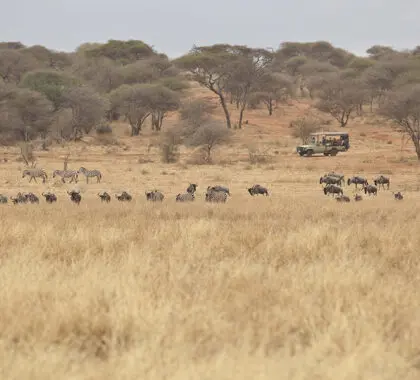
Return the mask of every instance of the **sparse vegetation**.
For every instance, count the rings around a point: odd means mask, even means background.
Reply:
[[[5,378],[33,379],[198,378],[231,379],[252,377],[290,379],[323,378],[416,380],[419,376],[417,317],[420,262],[418,258],[419,186],[419,98],[420,73],[419,48],[399,52],[385,46],[373,46],[363,58],[323,41],[305,43],[285,42],[275,51],[227,45],[199,46],[174,62],[143,41],[112,41],[102,44],[84,44],[72,53],[55,52],[41,46],[25,46],[18,42],[0,42],[0,194],[11,200],[0,204],[1,285],[0,338],[1,370]],[[342,188],[351,201],[340,203],[324,195],[318,178],[331,171],[345,173],[347,178],[363,175],[370,183],[381,174],[392,174],[390,189],[378,188],[376,197],[363,194],[363,202],[352,201],[361,191],[345,184]],[[321,126],[350,132],[350,152],[309,161],[298,156],[293,148]],[[79,179],[77,185],[59,180],[31,181],[22,171],[40,167],[47,173],[66,167],[70,155],[69,169],[87,168],[101,170],[103,181]],[[231,195],[223,205],[205,202],[206,188],[214,185],[229,186]],[[32,193],[57,196],[54,202],[14,204],[15,195]],[[176,202],[176,194],[183,194],[189,183],[198,183],[194,202]],[[270,196],[250,196],[246,190],[256,183],[268,188]],[[147,202],[145,192],[157,189],[166,195],[164,202]],[[112,198],[108,205],[97,196],[106,192]]]

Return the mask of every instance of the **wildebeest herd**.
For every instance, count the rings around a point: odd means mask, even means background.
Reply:
[[[57,176],[61,177],[62,182],[66,183],[65,179],[70,179],[70,183],[73,182],[77,183],[79,174],[85,175],[87,184],[90,178],[96,177],[99,184],[103,176],[99,170],[89,170],[82,167],[78,170],[53,170],[53,179]],[[217,185],[215,186],[208,186],[205,196],[205,201],[213,203],[225,203],[230,195],[230,189],[224,186]],[[13,204],[34,203],[39,203],[39,198],[33,193],[23,193],[19,192],[16,197],[11,196],[10,199]],[[30,177],[29,182],[33,180],[37,183],[36,178],[42,178],[44,184],[48,177],[47,173],[43,169],[31,168],[23,171],[21,178]],[[176,202],[190,202],[195,200],[195,194],[197,190],[197,184],[190,184],[187,188],[185,193],[178,193],[175,198]],[[163,193],[155,189],[151,191],[145,192],[146,200],[153,202],[162,202],[165,198]],[[269,196],[268,189],[258,184],[256,184],[246,190],[251,196],[260,195]],[[79,190],[66,191],[71,201],[79,206],[82,198]],[[115,194],[115,198],[121,202],[129,202],[134,198],[128,192],[124,191],[119,194]],[[57,196],[51,192],[41,193],[46,202],[50,204],[57,202]],[[107,191],[97,194],[101,202],[110,203],[112,198]],[[0,203],[8,203],[8,197],[4,195],[0,194]]]
[[[373,179],[373,184],[369,184],[367,179],[363,177],[357,176],[350,177],[345,182],[345,175],[331,172],[321,177],[319,182],[323,187],[323,194],[335,197],[338,202],[350,202],[350,197],[344,194],[343,187],[347,182],[347,186],[355,185],[354,201],[359,202],[364,198],[356,191],[364,191],[365,195],[376,196],[380,188],[389,190],[390,186],[390,178],[381,175]],[[96,177],[98,183],[102,180],[102,173],[98,170],[90,170],[82,167],[78,170],[54,170],[52,177],[61,176],[62,183],[66,183],[65,179],[70,179],[70,183],[73,182],[77,183],[79,174],[83,174],[86,178],[86,182],[89,183],[89,178]],[[231,194],[229,188],[219,185],[214,186],[208,186],[205,195],[205,201],[213,203],[225,203]],[[189,185],[184,193],[178,193],[175,197],[175,202],[193,202],[196,198],[197,184],[193,183]],[[39,198],[33,193],[23,193],[19,192],[15,197],[11,196],[10,199],[13,204],[30,203],[39,203]],[[30,177],[29,182],[33,179],[36,183],[36,178],[42,178],[44,184],[48,177],[46,173],[43,169],[32,168],[23,170],[22,178]],[[155,190],[145,192],[146,200],[153,202],[161,202],[166,198],[161,191]],[[258,184],[256,184],[246,190],[251,196],[260,195],[269,196],[268,189]],[[78,205],[81,203],[82,197],[79,190],[66,191],[69,197],[72,202]],[[124,190],[121,194],[115,194],[115,198],[121,202],[129,202],[134,198]],[[50,204],[57,202],[57,196],[51,192],[41,193],[46,202]],[[108,191],[97,194],[101,202],[110,203],[112,198]],[[395,200],[403,200],[402,192],[392,193]],[[8,197],[4,195],[0,194],[0,203],[8,203]]]
[[[364,191],[365,195],[376,196],[380,188],[389,190],[390,186],[390,178],[382,175],[381,175],[373,179],[373,184],[369,184],[366,178],[359,176],[354,176],[347,179],[347,186],[355,185],[355,191]],[[336,200],[339,202],[350,202],[350,197],[345,195],[344,194],[342,186],[346,183],[344,175],[333,172],[331,172],[320,178],[319,183],[324,184],[323,191],[326,196],[332,194],[333,198],[337,194]],[[392,192],[395,200],[402,200],[403,196],[399,190],[397,193]],[[359,201],[363,200],[362,195],[356,193],[354,196],[354,201]],[[358,188],[360,184],[362,188]]]

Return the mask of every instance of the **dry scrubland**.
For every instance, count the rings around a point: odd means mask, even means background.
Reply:
[[[1,248],[0,284],[1,373],[3,379],[294,379],[365,379],[418,379],[420,362],[420,282],[418,194],[418,166],[411,151],[400,150],[400,137],[388,128],[374,129],[374,121],[360,119],[350,126],[352,150],[336,157],[300,158],[293,153],[297,141],[289,136],[288,124],[305,106],[296,104],[270,118],[259,111],[248,112],[249,123],[228,148],[215,153],[216,165],[197,166],[186,163],[189,155],[184,151],[181,164],[161,165],[156,148],[147,153],[147,136],[134,139],[119,137],[120,146],[71,146],[70,168],[86,167],[102,169],[104,176],[102,184],[79,182],[83,198],[80,207],[71,204],[64,191],[73,187],[49,178],[48,184],[30,184],[22,178],[15,148],[4,151],[8,162],[0,164],[0,192],[10,195],[29,189],[38,194],[50,188],[60,196],[55,205],[1,206],[0,244]],[[404,202],[395,202],[390,191],[380,191],[377,197],[359,203],[339,204],[322,194],[318,177],[331,169],[350,175],[363,174],[369,177],[383,173],[391,176],[391,189],[404,191]],[[217,183],[231,187],[232,196],[225,205],[206,205],[203,194],[207,185]],[[62,166],[62,158],[69,148],[53,147],[49,152],[37,153],[39,165],[50,172]],[[133,203],[101,205],[96,193],[101,190],[116,191],[127,190],[135,196]],[[270,147],[270,162],[252,165],[247,161],[247,148],[251,143],[258,147]],[[199,183],[199,193],[195,204],[175,204],[175,195],[185,189],[189,182]],[[167,195],[164,204],[146,204],[143,191],[157,187]],[[245,189],[256,182],[269,187],[271,197],[250,198]],[[344,192],[352,196],[352,187]]]

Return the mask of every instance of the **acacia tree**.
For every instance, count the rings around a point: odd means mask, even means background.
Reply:
[[[315,105],[318,110],[329,114],[340,123],[340,127],[345,127],[353,113],[357,110],[364,94],[357,85],[357,82],[352,79],[344,78],[339,75],[329,76],[329,80],[321,87],[319,94],[319,100]]]
[[[11,88],[3,85],[0,94],[2,106],[0,111],[4,117],[2,117],[2,130],[13,133],[26,142],[38,135],[45,139],[52,121],[52,115],[53,107],[51,103],[45,96],[38,92],[27,89]]]
[[[37,63],[35,59],[31,56],[29,54],[25,54],[18,50],[12,49],[0,49],[0,76],[4,82],[9,83],[19,83],[23,74],[28,71],[35,69],[37,67]]]
[[[73,133],[73,137],[75,140],[81,137],[84,133],[88,133],[101,121],[109,107],[109,103],[107,99],[103,97],[92,88],[86,85],[84,86],[76,87],[68,89],[63,95],[64,101],[64,106],[70,109],[72,114],[71,126]]]
[[[388,95],[386,100],[379,109],[380,114],[397,124],[401,128],[402,132],[409,136],[414,146],[418,160],[420,161],[420,84],[415,84],[417,85],[404,87],[389,94]]]
[[[180,95],[176,92],[160,84],[154,86],[149,89],[149,105],[151,112],[152,119],[151,121],[152,125],[152,129],[157,131],[161,131],[163,122],[163,120],[166,116],[168,112],[174,111],[178,109],[180,105]]]
[[[232,75],[232,67],[233,56],[230,45],[217,44],[212,46],[194,47],[189,53],[174,61],[177,66],[190,72],[192,79],[208,89],[218,97],[225,116],[227,128],[231,128],[231,116],[227,105],[226,96],[226,92],[229,81]]]
[[[261,102],[264,104],[268,111],[269,116],[273,115],[274,110],[277,106],[278,102],[284,101],[292,94],[293,80],[289,75],[280,73],[275,73],[268,71],[261,79],[257,91],[251,94],[250,105],[256,105]]]
[[[31,71],[24,75],[20,85],[27,88],[45,95],[47,99],[51,101],[54,107],[54,111],[58,111],[62,107],[65,100],[64,97],[64,93],[69,89],[76,86],[79,82],[77,78],[70,75],[64,72],[50,69],[43,69],[39,70]]]

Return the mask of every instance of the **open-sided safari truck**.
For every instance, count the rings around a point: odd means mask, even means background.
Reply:
[[[297,146],[296,151],[301,156],[311,156],[315,154],[322,154],[326,156],[336,156],[339,152],[343,152],[347,151],[350,147],[349,136],[347,132],[318,132],[310,134],[310,142],[307,144]]]

